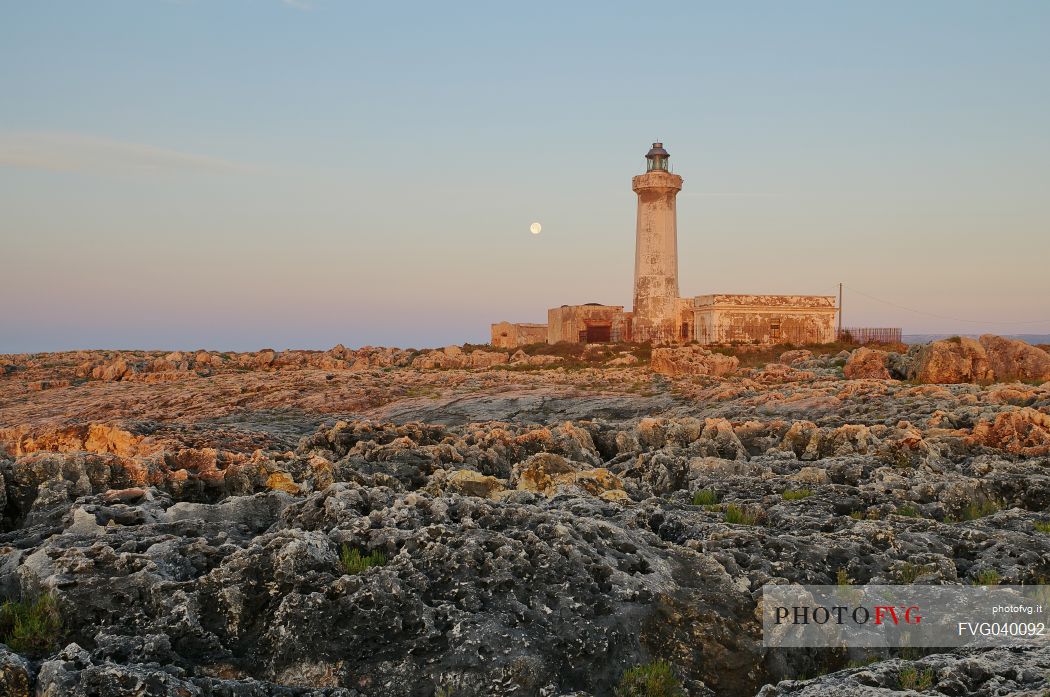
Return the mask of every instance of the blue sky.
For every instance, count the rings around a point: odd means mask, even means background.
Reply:
[[[0,352],[102,347],[245,349],[380,344],[424,346],[484,340],[492,321],[544,321],[547,306],[592,301],[630,306],[635,200],[629,184],[652,140],[662,139],[686,185],[678,201],[681,292],[833,293],[839,281],[847,284],[846,324],[904,327],[906,332],[1050,332],[1050,5],[1044,2],[466,3],[360,3],[331,0],[83,0],[0,5],[0,243],[6,263],[0,278]],[[542,235],[528,234],[533,220],[544,224]]]

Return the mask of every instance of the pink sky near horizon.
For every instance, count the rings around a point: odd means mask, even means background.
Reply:
[[[638,37],[651,18],[638,6],[444,7],[421,4],[399,14],[388,7],[319,2],[301,9],[278,2],[133,3],[64,3],[62,16],[25,2],[0,11],[0,92],[0,255],[0,353],[86,348],[250,349],[376,345],[427,346],[486,341],[492,321],[543,322],[548,307],[588,302],[631,305],[636,200],[630,185],[652,140],[663,140],[685,185],[678,201],[680,291],[685,297],[715,292],[833,294],[846,283],[845,325],[902,327],[905,333],[1050,333],[1050,76],[1046,4],[1018,2],[1007,12],[982,3],[761,5],[762,11],[717,3],[670,3],[660,45],[640,48]]]

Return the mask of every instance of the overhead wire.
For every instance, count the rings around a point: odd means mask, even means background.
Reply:
[[[844,284],[843,287],[853,292],[872,300],[900,309],[918,314],[946,320],[977,324],[1019,324],[1024,325],[1033,324],[1050,324],[1050,319],[1016,321],[1018,320],[979,320],[956,317],[927,312],[882,299],[857,289],[857,288]]]

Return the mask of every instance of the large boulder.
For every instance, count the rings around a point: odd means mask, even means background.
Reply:
[[[797,349],[783,352],[779,357],[778,362],[788,365],[793,365],[807,361],[812,360],[813,356],[812,351],[804,349]]]
[[[27,660],[0,644],[0,694],[10,697],[29,697],[33,694],[31,687],[33,681],[31,668]]]
[[[504,482],[490,475],[484,475],[473,470],[459,469],[448,474],[444,480],[443,485],[437,493],[445,492],[491,499],[498,499],[500,493],[505,490]]]
[[[920,383],[952,384],[957,383],[983,383],[1020,380],[1034,382],[1050,381],[1050,354],[1022,341],[989,334],[982,336],[979,341],[964,337],[932,342],[918,350],[910,370],[910,376]]]
[[[982,344],[972,339],[955,337],[951,339],[932,342],[918,352],[913,369],[914,378],[917,382],[936,384],[985,383],[994,381],[995,377]]]
[[[502,352],[491,352],[479,350],[467,353],[457,346],[449,346],[439,350],[428,351],[417,357],[412,362],[412,367],[426,369],[483,368],[508,363],[510,356]]]
[[[1013,454],[1032,457],[1050,454],[1050,416],[1030,407],[1026,407],[1013,411],[999,413],[993,421],[981,421],[973,428],[972,441],[991,447],[997,448]]]
[[[1010,381],[1015,380],[1039,382],[1050,380],[1050,353],[1022,341],[994,335],[987,334],[980,337],[979,343],[984,347],[989,365],[997,381]]]
[[[550,497],[563,488],[581,490],[591,495],[613,500],[622,500],[627,498],[620,479],[605,468],[588,468],[555,454],[545,452],[534,455],[524,462],[514,465],[512,477],[517,489],[541,493]]]
[[[843,369],[845,377],[851,379],[888,379],[892,376],[887,368],[887,352],[862,346],[854,351],[851,355]]]
[[[736,357],[713,353],[698,346],[683,346],[685,347],[661,348],[653,349],[652,354],[651,366],[653,371],[668,376],[697,375],[722,376],[732,374],[739,365],[739,361]]]
[[[135,372],[134,367],[129,365],[124,359],[118,357],[106,363],[97,366],[92,369],[90,374],[93,379],[103,381],[118,381],[127,378]]]

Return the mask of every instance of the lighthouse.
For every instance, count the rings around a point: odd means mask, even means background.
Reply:
[[[632,187],[638,198],[636,228],[636,247],[634,280],[633,337],[635,341],[672,342],[679,338],[676,330],[679,293],[677,253],[676,198],[684,179],[668,170],[669,155],[660,142],[654,142],[646,157],[646,173],[632,177]]]
[[[759,345],[829,343],[835,340],[836,297],[830,296],[767,294],[758,295],[713,293],[681,298],[678,284],[676,198],[684,181],[669,169],[669,153],[656,141],[646,155],[646,173],[632,177],[632,189],[637,195],[636,244],[633,311],[626,311],[623,305],[608,305],[592,302],[548,308],[546,324],[500,322],[491,325],[492,345],[508,348],[544,341],[550,344],[565,342],[582,344],[629,341],[669,344],[695,342],[702,345],[752,344]]]

